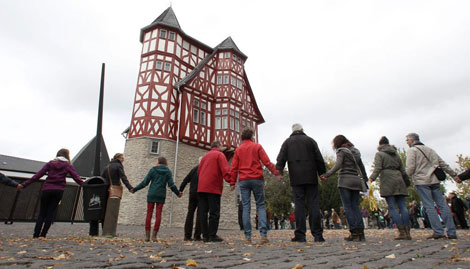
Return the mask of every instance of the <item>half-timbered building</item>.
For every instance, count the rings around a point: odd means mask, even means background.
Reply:
[[[142,44],[141,59],[130,126],[126,131],[127,138],[125,149],[125,168],[131,181],[136,185],[143,178],[158,156],[163,155],[168,159],[170,168],[175,175],[177,185],[197,162],[198,158],[206,153],[212,141],[219,139],[227,150],[227,157],[240,143],[240,135],[243,128],[250,127],[258,131],[258,125],[264,122],[255,100],[244,66],[247,56],[238,48],[230,36],[213,48],[186,34],[181,27],[171,6],[149,25],[141,29],[140,40]],[[186,199],[176,202],[169,192],[166,202],[170,204],[168,220],[178,226],[182,225],[184,218],[182,213],[186,212]],[[138,211],[145,212],[145,202],[141,195],[125,195],[123,201],[123,209],[142,207]],[[130,214],[121,212],[120,221],[126,223],[143,223],[144,217],[136,217],[142,213]],[[229,195],[225,192],[228,205],[235,210],[236,202],[233,194]],[[221,225],[237,222],[235,218],[224,221],[222,216]]]

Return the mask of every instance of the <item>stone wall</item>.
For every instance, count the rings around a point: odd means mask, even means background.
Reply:
[[[175,176],[174,166],[176,142],[169,140],[160,140],[160,147],[159,154],[150,154],[150,143],[156,139],[146,138],[133,138],[126,141],[124,153],[125,155],[124,167],[126,175],[134,187],[142,181],[150,168],[154,166],[159,156],[163,156],[167,158],[168,162],[168,166]],[[147,207],[146,199],[148,187],[133,194],[125,190],[122,198],[119,217],[119,223],[124,224],[131,224],[144,225]],[[189,195],[189,183],[186,187],[182,198],[178,198],[171,190],[167,189],[167,195],[165,204],[163,208],[161,227],[168,227],[170,220],[170,212],[173,212],[172,217],[172,227],[183,227],[186,215]],[[175,182],[178,188],[184,178],[197,163],[200,156],[202,156],[208,151],[187,144],[179,143],[178,161]],[[220,228],[231,228],[238,227],[236,196],[236,192],[231,192],[228,184],[224,182],[224,189],[221,200],[221,205]]]

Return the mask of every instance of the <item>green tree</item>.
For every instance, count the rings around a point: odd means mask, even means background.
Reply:
[[[329,177],[328,181],[324,183],[320,182],[319,187],[319,204],[322,211],[326,210],[331,211],[332,208],[334,208],[336,212],[340,212],[340,208],[342,204],[338,188],[337,186],[338,182],[338,176],[339,175],[335,174]],[[326,166],[327,170],[331,169],[335,164],[335,160],[330,156],[324,154],[324,159]]]
[[[266,206],[272,215],[279,215],[283,214],[287,217],[292,209],[292,189],[290,184],[290,180],[287,172],[284,172],[283,180],[279,181],[271,174],[265,168],[264,175],[266,183],[265,192],[265,196]]]
[[[458,164],[458,167],[456,172],[460,173],[470,168],[470,158],[469,156],[465,156],[465,158],[462,154],[458,154],[460,155],[457,155],[457,159],[456,163]],[[466,180],[461,183],[457,184],[457,188],[456,193],[461,197],[465,197],[469,195],[470,195],[470,180]]]

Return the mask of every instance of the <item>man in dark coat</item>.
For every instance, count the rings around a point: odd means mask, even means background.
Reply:
[[[287,162],[288,166],[290,181],[292,188],[295,207],[295,217],[296,227],[292,241],[297,242],[306,242],[306,220],[305,207],[307,207],[309,212],[309,224],[311,232],[315,239],[315,242],[323,242],[324,239],[322,235],[323,231],[321,224],[318,191],[318,176],[326,172],[325,164],[317,143],[303,132],[303,127],[299,124],[293,124],[292,129],[293,133],[285,141],[282,146],[277,159],[276,170],[283,171]]]
[[[451,206],[452,212],[454,212],[459,223],[462,229],[469,229],[469,227],[467,224],[465,217],[465,211],[467,210],[466,206],[461,199],[460,199],[456,196],[455,192],[451,192],[449,196],[451,200]]]
[[[188,210],[185,222],[184,229],[184,240],[187,241],[191,240],[193,225],[194,215],[198,206],[198,197],[197,193],[198,181],[198,170],[199,164],[193,168],[183,180],[179,188],[179,191],[182,192],[187,184],[190,183],[190,192],[188,202]],[[198,213],[196,215],[196,225],[194,233],[194,240],[199,241],[201,240],[201,228],[200,221]]]

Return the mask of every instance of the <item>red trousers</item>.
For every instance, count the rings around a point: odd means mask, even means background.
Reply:
[[[154,230],[156,233],[160,230],[159,229],[161,222],[162,209],[164,204],[162,203],[154,203],[148,202],[147,205],[147,212],[145,225],[145,229],[146,231],[150,231],[151,229],[151,223],[154,206],[156,205],[156,212],[155,217],[156,215]]]

